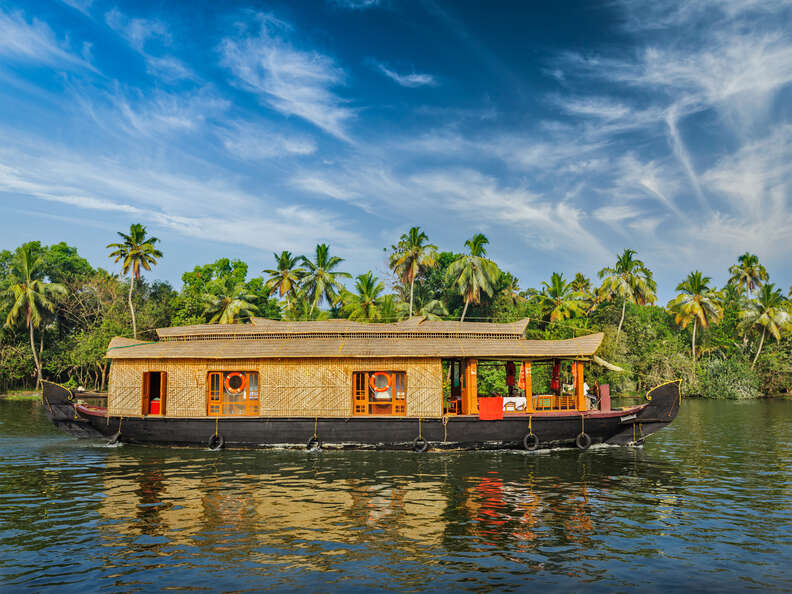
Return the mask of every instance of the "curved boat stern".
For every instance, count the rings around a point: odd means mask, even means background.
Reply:
[[[42,387],[42,399],[47,416],[56,427],[72,435],[82,438],[90,438],[103,437],[102,433],[96,430],[88,419],[79,414],[75,405],[76,401],[72,391],[58,384],[43,380]]]
[[[624,428],[605,442],[609,444],[620,445],[642,444],[645,438],[670,424],[678,414],[681,398],[680,385],[682,380],[675,380],[660,385],[649,391],[646,397],[649,402],[646,406],[636,413],[626,415],[620,418],[620,425]]]

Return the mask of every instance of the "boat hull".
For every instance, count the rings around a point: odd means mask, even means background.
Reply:
[[[578,447],[604,443],[618,445],[641,443],[649,436],[672,422],[679,408],[679,383],[671,382],[650,391],[647,404],[615,411],[578,413],[572,412],[524,414],[506,414],[502,420],[481,420],[476,416],[455,416],[426,419],[403,417],[297,418],[211,418],[129,417],[107,416],[106,409],[81,404],[69,391],[54,384],[45,384],[44,401],[48,416],[59,427],[69,433],[82,438],[113,438],[128,443],[191,446],[217,445],[219,435],[225,447],[256,448],[279,447],[308,447],[314,438],[324,448],[405,449],[423,449],[421,439],[431,449],[496,449]],[[591,440],[579,438],[582,432]]]

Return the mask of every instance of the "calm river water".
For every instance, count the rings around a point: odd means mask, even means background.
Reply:
[[[50,427],[38,403],[0,401],[0,590],[70,591],[150,591],[166,589],[348,591],[392,590],[431,591],[526,590],[627,592],[792,590],[792,400],[741,402],[685,401],[676,423],[640,448],[603,448],[586,451],[428,453],[384,452],[210,451],[128,446],[109,448],[98,442],[77,441]]]

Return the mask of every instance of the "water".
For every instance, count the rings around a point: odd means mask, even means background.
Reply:
[[[741,402],[686,401],[676,422],[641,448],[603,448],[589,451],[428,453],[386,452],[209,451],[128,446],[109,448],[100,442],[78,441],[50,427],[38,403],[0,401],[0,589],[70,592],[101,591],[218,590],[362,591],[379,590],[442,591],[522,590],[626,592],[792,590],[792,400]]]

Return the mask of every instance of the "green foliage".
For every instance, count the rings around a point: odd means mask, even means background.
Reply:
[[[722,359],[718,358],[710,358],[703,362],[694,390],[704,396],[717,399],[741,399],[758,398],[761,394],[761,380],[746,360],[739,358]]]
[[[599,356],[626,371],[618,373],[596,365],[588,366],[587,381],[611,384],[613,393],[641,393],[664,381],[682,378],[684,393],[716,398],[741,398],[792,391],[792,345],[789,301],[770,281],[756,258],[747,253],[731,270],[733,280],[717,292],[702,273],[691,274],[678,288],[681,294],[667,311],[653,305],[655,288],[650,270],[627,249],[612,269],[603,269],[604,283],[598,288],[580,272],[569,282],[559,273],[537,288],[521,289],[517,278],[486,258],[486,238],[480,234],[465,243],[469,253],[435,252],[426,235],[414,227],[392,248],[393,293],[385,295],[385,284],[370,273],[357,276],[350,289],[340,282],[350,275],[336,271],[342,259],[330,256],[330,246],[319,245],[312,260],[286,251],[275,255],[275,267],[264,272],[269,276],[248,278],[248,264],[224,257],[184,273],[179,292],[166,283],[137,278],[131,262],[127,279],[93,267],[65,242],[49,246],[33,241],[13,251],[0,251],[0,317],[11,322],[0,329],[0,390],[35,386],[37,357],[47,378],[95,389],[105,385],[109,368],[104,356],[111,337],[133,335],[132,311],[136,312],[141,339],[154,339],[156,328],[218,320],[246,323],[251,315],[301,320],[345,317],[362,321],[395,321],[408,317],[411,292],[414,315],[445,319],[492,320],[504,323],[530,317],[527,338],[562,339],[594,332],[605,332]],[[478,376],[480,392],[506,394],[504,363],[481,363]],[[46,297],[51,307],[38,300],[38,327],[31,312],[34,348],[27,323],[27,301],[21,300],[14,315],[14,287],[29,286]],[[535,391],[549,391],[550,364],[535,363],[531,377]],[[22,251],[29,265],[30,282],[20,282]],[[43,289],[53,284],[63,286],[64,292]],[[696,360],[690,356],[696,328]],[[424,250],[432,251],[431,258],[418,254]]]

